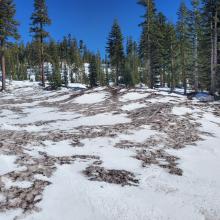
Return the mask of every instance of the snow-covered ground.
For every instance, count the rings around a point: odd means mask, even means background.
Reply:
[[[40,88],[37,83],[23,82],[13,82],[8,92],[0,93],[0,220],[107,220],[220,220],[220,103],[201,104],[195,100],[189,101],[183,96],[162,91],[143,89],[122,90],[117,92],[108,88],[101,88],[85,91],[76,91],[65,89],[57,91],[45,91]]]

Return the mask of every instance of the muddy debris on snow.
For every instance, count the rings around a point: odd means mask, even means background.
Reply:
[[[124,186],[137,186],[139,182],[139,180],[134,177],[136,176],[132,173],[124,170],[112,170],[114,169],[108,170],[103,167],[95,166],[89,166],[82,172],[87,176],[88,176],[90,181],[97,181],[110,183],[112,184],[116,184]]]
[[[42,200],[43,196],[43,192],[45,188],[46,187],[51,184],[50,182],[46,181],[39,180],[35,180],[31,186],[27,188],[11,187],[9,189],[2,187],[1,186],[0,192],[8,198],[4,201],[0,202],[0,212],[7,210],[16,209],[22,209],[24,213],[28,211],[38,211],[39,209],[36,205]]]
[[[177,167],[178,165],[177,160],[179,160],[179,158],[171,155],[167,153],[163,150],[158,150],[154,152],[154,151],[153,151],[142,150],[138,151],[136,156],[134,157],[137,159],[143,162],[142,165],[144,167],[151,165],[157,165],[162,168],[167,169],[168,169],[169,173],[175,175],[181,176],[183,175],[183,171],[179,168]]]

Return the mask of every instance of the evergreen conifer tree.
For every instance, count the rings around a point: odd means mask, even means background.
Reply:
[[[44,49],[44,39],[48,37],[49,35],[49,33],[45,30],[45,26],[50,25],[51,23],[51,21],[48,16],[48,12],[46,4],[46,0],[35,0],[34,5],[34,11],[31,17],[31,22],[32,20],[30,31],[33,35],[34,39],[38,42],[39,46],[40,54],[40,68],[41,76],[42,86],[45,86],[45,82],[44,63],[45,58]]]
[[[192,57],[193,61],[192,63],[193,77],[193,81],[192,83],[195,90],[196,91],[198,91],[199,87],[199,49],[200,45],[199,44],[202,31],[201,28],[201,21],[200,4],[200,0],[191,0],[192,9],[190,12],[189,26],[190,34],[190,40],[192,51]]]
[[[127,41],[126,53],[125,66],[124,79],[124,83],[128,86],[133,86],[138,83],[140,82],[140,77],[138,68],[139,66],[138,48],[137,44],[135,41],[134,42],[130,36]]]
[[[60,63],[59,50],[59,46],[55,41],[51,41],[49,45],[49,50],[50,62],[52,65],[52,75],[50,75],[49,79],[52,89],[57,89],[62,86],[61,72]]]
[[[92,88],[97,86],[97,70],[98,72],[97,68],[97,64],[96,57],[97,56],[93,55],[90,62],[89,69],[89,75],[90,87]]]
[[[1,60],[2,80],[2,90],[5,90],[6,88],[5,80],[6,78],[6,66],[5,55],[8,41],[11,37],[17,39],[19,37],[17,28],[18,24],[18,23],[15,19],[15,14],[16,12],[15,5],[13,2],[13,0],[1,0],[0,3],[0,54]]]
[[[178,65],[178,57],[179,53],[178,48],[177,35],[176,30],[174,25],[170,23],[167,24],[165,39],[166,43],[166,47],[164,57],[165,61],[166,59],[165,71],[167,75],[166,81],[171,90],[171,92],[173,92],[179,80],[178,73],[177,75]]]
[[[154,63],[155,64],[157,61],[157,54],[156,45],[157,41],[156,32],[157,27],[156,26],[156,12],[154,0],[138,0],[138,4],[139,4],[145,8],[145,15],[143,16],[144,20],[142,24],[141,23],[142,31],[140,45],[140,54],[142,61],[143,68],[144,68],[146,72],[143,77],[144,81],[144,82],[148,84],[150,88],[153,88],[155,83],[155,75],[159,75],[156,72]]]
[[[217,91],[218,73],[219,52],[219,42],[220,17],[220,4],[219,0],[204,0],[202,1],[203,7],[203,25],[206,38],[205,38],[207,46],[208,44],[209,46],[209,54],[207,58],[211,59],[210,66],[210,80],[211,78],[210,87],[210,91],[213,95]],[[207,50],[206,53],[208,52]]]
[[[191,59],[192,60],[190,56],[190,50],[189,31],[188,21],[189,17],[189,11],[186,6],[184,2],[182,2],[179,9],[178,14],[177,33],[179,45],[179,56],[180,64],[179,62],[181,75],[181,80],[183,84],[184,90],[184,94],[188,93],[187,92],[187,85],[189,77],[190,63]]]
[[[109,57],[111,65],[112,71],[113,69],[115,73],[114,78],[115,84],[117,85],[119,84],[119,80],[123,75],[124,56],[123,39],[122,32],[117,20],[115,20],[113,24],[112,29],[109,35],[107,44],[106,51]]]

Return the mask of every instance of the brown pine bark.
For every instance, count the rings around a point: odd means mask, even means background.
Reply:
[[[44,65],[44,48],[43,35],[41,35],[40,38],[40,52],[41,58],[40,62],[41,68],[40,66],[41,72],[41,74],[42,86],[45,87],[45,80]],[[43,30],[43,25],[41,22],[41,30]]]
[[[195,68],[194,71],[194,80],[195,80],[194,84],[194,88],[196,92],[198,91],[199,87],[199,74],[198,70],[199,72],[198,65],[198,38],[196,34],[195,44],[194,53],[195,66],[193,67]]]
[[[6,88],[6,82],[5,84],[6,75],[5,60],[4,52],[2,52],[1,58],[1,62],[2,76],[2,89],[0,90],[4,91]]]
[[[217,68],[218,58],[217,60],[218,52],[218,14],[217,9],[214,14],[214,16],[211,22],[211,88],[210,93],[214,95],[216,91],[216,80]]]
[[[4,46],[4,42],[5,41],[1,40],[1,64],[2,78],[2,86],[1,91],[4,91],[6,88],[6,82],[5,84],[6,76],[6,72],[5,61]]]

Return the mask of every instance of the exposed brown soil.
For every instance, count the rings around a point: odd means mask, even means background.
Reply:
[[[113,184],[116,184],[124,186],[128,185],[129,186],[135,186],[139,183],[138,179],[135,179],[135,175],[133,173],[123,170],[110,170],[103,168],[105,167],[93,166],[88,166],[83,173],[87,176],[88,176],[90,181],[96,181],[105,182]]]

